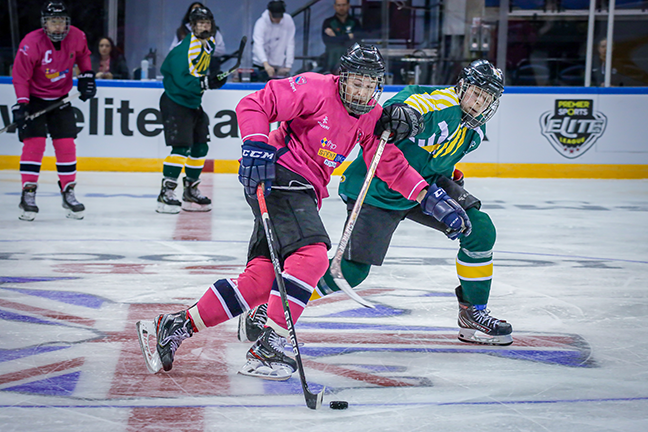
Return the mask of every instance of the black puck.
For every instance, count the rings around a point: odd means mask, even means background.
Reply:
[[[331,401],[330,404],[330,408],[333,409],[340,410],[347,409],[349,404],[348,403],[347,401]]]

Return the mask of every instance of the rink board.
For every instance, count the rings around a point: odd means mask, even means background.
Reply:
[[[638,88],[550,88],[510,87],[505,90],[498,113],[488,124],[486,138],[478,150],[468,155],[460,165],[470,176],[489,177],[533,177],[648,178],[648,149],[643,128],[643,113],[648,112],[648,89]],[[78,131],[78,170],[83,171],[160,171],[169,150],[165,145],[158,100],[163,91],[161,82],[111,81],[99,80],[97,96],[89,102],[73,101]],[[235,108],[241,98],[260,88],[262,84],[227,84],[222,90],[205,92],[202,105],[210,120],[211,142],[206,164],[207,172],[228,173],[237,172],[241,144]],[[0,135],[0,169],[17,169],[21,147],[14,130]],[[9,122],[15,97],[11,78],[0,78],[0,116],[4,128]],[[55,170],[52,147],[48,146],[42,170]],[[387,86],[382,98],[383,103],[403,87]],[[347,159],[353,160],[356,150]]]

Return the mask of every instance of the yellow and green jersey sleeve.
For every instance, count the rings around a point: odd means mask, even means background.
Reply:
[[[454,87],[442,88],[419,86],[407,86],[383,105],[387,106],[396,103],[404,103],[415,109],[421,114],[425,124],[425,130],[411,140],[405,140],[396,144],[413,168],[431,184],[441,175],[451,177],[455,166],[465,155],[479,146],[484,136],[485,128],[470,129],[461,123],[462,113]],[[388,209],[407,209],[416,206],[418,202],[407,200],[397,192],[392,190],[380,178],[374,178],[370,186],[365,202],[376,207]],[[346,170],[340,184],[339,192],[341,196],[356,199],[368,171],[361,154]]]

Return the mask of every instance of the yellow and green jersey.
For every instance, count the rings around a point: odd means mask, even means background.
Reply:
[[[388,106],[395,103],[404,103],[415,109],[421,114],[425,124],[425,130],[414,138],[396,143],[412,167],[429,183],[434,183],[440,175],[451,178],[455,165],[468,153],[474,150],[480,145],[485,133],[485,127],[470,129],[461,122],[462,112],[454,87],[438,88],[413,85],[406,87],[383,105]],[[374,177],[364,202],[380,208],[397,210],[408,209],[419,204],[415,201],[409,200],[390,188],[380,178]],[[342,197],[357,198],[367,172],[367,167],[361,155],[346,169],[339,188],[339,193]]]
[[[203,90],[200,84],[200,78],[208,74],[211,58],[215,45],[215,41],[213,37],[204,42],[192,34],[190,34],[168,54],[162,65],[161,70],[165,92],[169,98],[180,105],[190,108],[195,109],[201,106]]]

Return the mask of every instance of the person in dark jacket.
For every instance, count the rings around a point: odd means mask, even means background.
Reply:
[[[100,38],[95,51],[91,56],[92,68],[95,71],[97,79],[129,79],[129,71],[124,57],[109,36]]]

